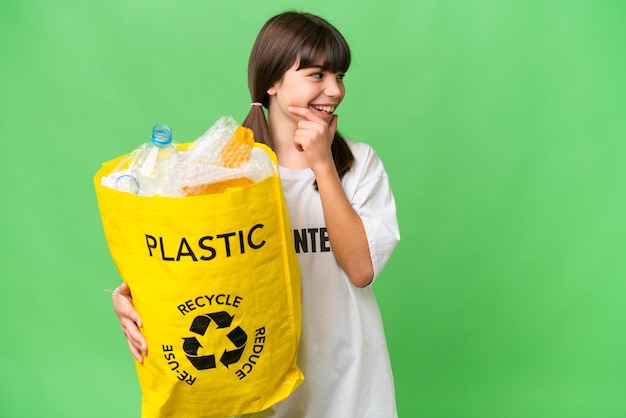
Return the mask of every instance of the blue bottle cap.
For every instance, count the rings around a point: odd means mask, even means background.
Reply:
[[[151,141],[158,145],[166,145],[172,143],[172,130],[170,126],[165,124],[158,124],[153,127]]]

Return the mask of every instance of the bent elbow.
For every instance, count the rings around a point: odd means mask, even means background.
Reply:
[[[365,268],[363,269],[359,269],[359,271],[354,271],[348,274],[349,279],[355,287],[364,288],[370,285],[373,281],[374,277],[374,273],[372,268]]]

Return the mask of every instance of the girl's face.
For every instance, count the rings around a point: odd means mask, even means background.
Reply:
[[[309,108],[317,115],[329,122],[345,95],[345,87],[343,81],[344,73],[334,73],[327,71],[322,71],[322,65],[297,69],[299,64],[297,61],[283,76],[280,80],[267,90],[270,99],[269,108],[272,119],[278,118],[287,120],[297,123],[301,118],[287,111],[287,107],[293,106]]]

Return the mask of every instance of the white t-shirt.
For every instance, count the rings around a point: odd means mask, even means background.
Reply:
[[[379,309],[371,287],[356,288],[337,263],[330,247],[319,194],[313,187],[314,175],[311,169],[295,170],[279,168],[301,272],[302,290],[303,325],[298,357],[298,363],[306,379],[287,399],[254,417],[306,418],[397,418],[392,372]],[[351,204],[363,220],[376,277],[385,265],[399,239],[395,202],[389,184],[388,178],[381,161],[369,145],[347,141],[356,159],[353,166],[341,181]]]

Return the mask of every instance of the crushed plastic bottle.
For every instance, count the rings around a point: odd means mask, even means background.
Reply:
[[[232,117],[222,117],[207,131],[189,146],[184,163],[180,167],[175,180],[178,184],[177,189],[182,192],[182,196],[188,196],[220,193],[230,188],[241,188],[262,180],[274,174],[275,167],[268,154],[264,151],[254,147],[254,137],[252,131],[239,125]]]
[[[172,141],[171,127],[164,125],[157,125],[153,128],[152,141],[142,145],[119,162],[112,172],[102,178],[102,184],[120,191],[145,196],[183,197],[224,192],[229,189],[246,187],[251,184],[259,182],[277,173],[277,167],[266,151],[255,146],[253,132],[237,124],[232,117],[222,117],[204,134],[188,145],[177,148]]]
[[[130,154],[127,159],[123,160],[114,171],[120,173],[115,182],[115,188],[118,190],[141,195],[150,196],[158,194],[163,195],[173,171],[179,158],[179,153],[172,140],[172,130],[170,126],[163,124],[153,126],[151,142],[143,144]]]

